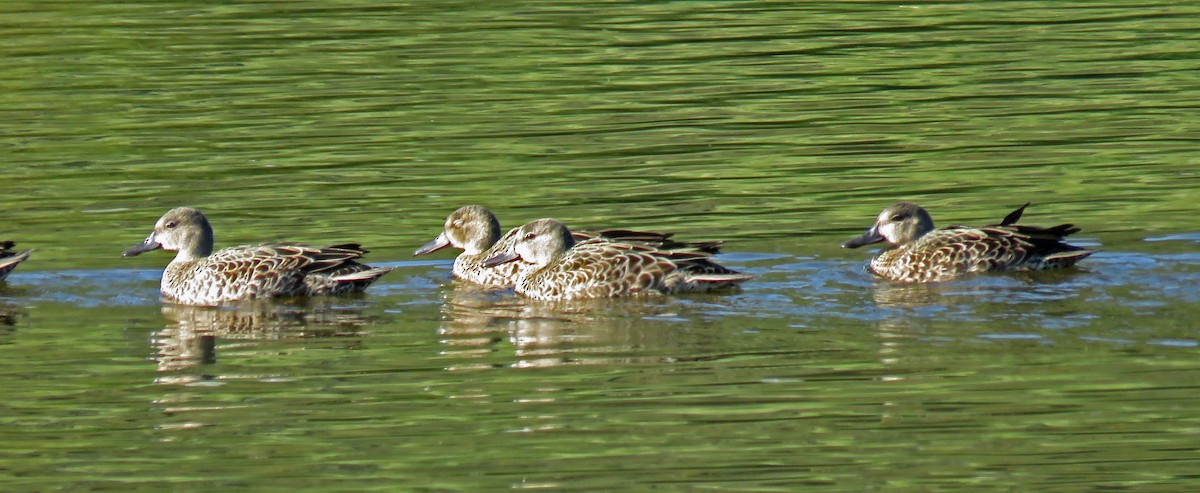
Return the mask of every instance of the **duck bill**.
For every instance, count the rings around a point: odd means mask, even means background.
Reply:
[[[485,267],[492,267],[517,260],[521,257],[515,253],[507,252],[495,255],[483,261],[481,265]]]
[[[450,245],[450,241],[446,237],[445,233],[441,233],[438,237],[422,246],[413,253],[414,256],[417,256],[434,252]]]
[[[125,257],[130,257],[162,248],[161,244],[153,240],[153,236],[150,236],[141,243],[131,247],[125,250],[122,255]]]
[[[856,238],[847,241],[842,244],[842,248],[858,248],[864,246],[885,241],[885,238],[879,234],[876,227],[872,227],[864,234]]]

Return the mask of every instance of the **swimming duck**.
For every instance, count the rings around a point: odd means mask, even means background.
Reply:
[[[495,215],[485,207],[478,205],[467,205],[456,210],[447,217],[441,234],[415,251],[414,255],[428,254],[446,247],[451,247],[463,250],[454,261],[452,273],[455,278],[488,287],[505,288],[514,286],[522,271],[531,268],[529,263],[513,262],[490,266],[483,266],[484,261],[500,253],[512,251],[516,241],[516,227],[501,237],[501,226]],[[718,254],[722,241],[681,242],[670,239],[673,234],[619,229],[608,229],[595,232],[580,231],[572,233],[574,240],[581,241],[596,239],[644,246],[665,250],[702,252],[712,254]]]
[[[320,247],[291,243],[270,243],[235,246],[213,252],[213,231],[206,217],[196,209],[181,207],[170,210],[157,221],[153,231],[143,242],[124,251],[123,255],[129,257],[157,249],[179,252],[164,270],[160,286],[161,294],[166,300],[181,304],[208,305],[254,298],[332,295],[360,292],[392,269],[373,267],[355,262],[368,252],[355,243]]]
[[[559,300],[612,297],[643,294],[665,294],[696,291],[707,291],[734,286],[753,277],[715,263],[710,253],[692,250],[663,250],[646,246],[595,239],[578,242],[564,223],[551,219],[539,219],[516,229],[512,251],[499,253],[483,262],[485,267],[520,261],[531,265],[530,269],[522,272],[515,285],[516,292],[536,299]]]
[[[1064,238],[1081,230],[1070,223],[1049,228],[1015,225],[1029,203],[1012,212],[999,224],[977,227],[953,226],[935,229],[933,220],[926,210],[914,203],[900,202],[883,210],[874,225],[863,235],[845,242],[842,247],[850,249],[881,242],[888,242],[887,248],[870,262],[869,270],[878,276],[895,281],[911,283],[936,282],[954,279],[970,273],[1003,271],[1040,270],[1071,266],[1096,252],[1065,243]]]

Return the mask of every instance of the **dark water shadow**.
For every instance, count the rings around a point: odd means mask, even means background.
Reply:
[[[17,325],[19,318],[23,316],[22,310],[17,306],[1,301],[0,302],[0,345],[7,345],[13,343],[13,339],[17,330]]]
[[[260,302],[244,303],[230,306],[212,307],[165,304],[160,311],[167,321],[163,329],[154,333],[150,339],[155,351],[154,357],[160,374],[156,382],[167,384],[186,384],[214,377],[206,373],[180,372],[185,370],[217,364],[222,341],[268,341],[325,338],[347,338],[353,340],[365,336],[365,327],[378,323],[374,317],[366,315],[361,306],[350,304],[344,299],[321,299],[294,303]]]

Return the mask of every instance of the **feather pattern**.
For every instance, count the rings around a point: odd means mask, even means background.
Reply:
[[[436,238],[415,251],[414,255],[426,254],[448,246],[463,250],[455,259],[452,271],[455,278],[488,287],[501,288],[512,287],[525,272],[531,269],[531,265],[524,262],[512,262],[490,266],[483,265],[486,260],[502,253],[512,252],[517,242],[517,227],[502,236],[499,221],[491,211],[479,205],[469,205],[460,208],[452,213],[445,222],[443,232]],[[571,233],[575,242],[594,240],[642,246],[667,251],[684,252],[693,251],[716,255],[723,241],[684,242],[671,239],[673,234],[620,229],[606,229],[594,232],[580,231]]]
[[[15,245],[14,241],[0,241],[0,281],[3,281],[17,266],[20,263],[28,258],[32,251],[30,250],[18,253],[12,250]]]
[[[871,261],[869,268],[874,274],[894,281],[915,283],[947,281],[972,273],[1047,269],[1069,267],[1096,252],[1065,243],[1066,237],[1081,230],[1070,223],[1047,228],[1015,224],[1029,203],[1009,214],[998,224],[979,227],[956,226],[934,229],[932,220],[925,210],[914,204],[901,202],[885,209],[879,216],[875,225],[864,234],[843,244],[846,248],[855,248],[868,244],[886,241],[890,246]]]
[[[160,288],[162,296],[167,300],[182,304],[207,305],[257,298],[332,295],[360,292],[392,269],[371,267],[357,262],[367,251],[354,243],[320,247],[291,243],[270,243],[236,246],[212,252],[213,238],[207,219],[198,211],[188,208],[178,208],[170,211],[159,220],[150,236],[143,243],[126,250],[125,255],[131,256],[159,248],[179,253],[164,270]]]
[[[573,234],[561,223],[551,219],[540,219],[518,228],[512,252],[501,253],[486,261],[485,265],[501,265],[506,262],[529,264],[529,268],[523,271],[515,286],[517,292],[535,299],[558,300],[613,297],[646,294],[664,294],[695,291],[706,291],[733,286],[752,277],[718,264],[711,259],[712,253],[694,249],[662,250],[652,246],[609,241],[602,238],[592,238],[576,243]]]

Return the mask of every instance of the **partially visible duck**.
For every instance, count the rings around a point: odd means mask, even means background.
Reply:
[[[18,253],[12,250],[15,245],[14,241],[0,241],[0,281],[2,281],[16,268],[18,264],[27,259],[33,250],[29,250]]]

